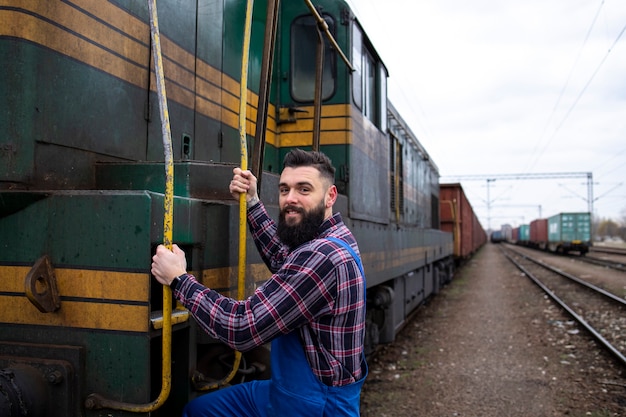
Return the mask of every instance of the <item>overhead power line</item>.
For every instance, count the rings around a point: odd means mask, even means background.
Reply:
[[[441,178],[446,180],[445,182],[457,180],[491,180],[495,181],[496,179],[507,180],[536,179],[568,178],[592,177],[592,172],[556,172],[554,173],[526,173],[504,174],[487,174],[465,175],[458,175],[442,176]]]

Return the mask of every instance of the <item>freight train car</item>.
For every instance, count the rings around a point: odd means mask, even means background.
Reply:
[[[148,2],[135,0],[58,0],[36,1],[0,0],[0,108],[0,359],[1,416],[92,417],[177,416],[186,402],[208,390],[247,379],[268,378],[269,366],[266,346],[244,354],[239,367],[232,372],[234,353],[199,330],[186,311],[175,307],[171,317],[165,290],[150,275],[151,256],[168,231],[165,159],[157,87],[158,71],[154,71]],[[244,127],[252,168],[261,180],[261,195],[271,214],[277,215],[278,174],[283,156],[294,147],[318,148],[330,156],[337,168],[336,183],[341,194],[336,205],[359,242],[367,278],[367,349],[392,340],[409,315],[452,276],[453,235],[439,230],[439,176],[437,167],[386,98],[387,69],[345,1],[319,0],[311,10],[304,1],[257,1],[253,9],[247,86],[241,86],[246,2],[159,0],[158,11],[173,158],[173,240],[187,252],[188,267],[205,284],[235,298],[241,289],[247,295],[271,276],[248,239],[245,281],[237,280],[239,208],[227,192],[233,168],[241,163],[240,132]],[[333,47],[327,37],[317,38],[319,27],[327,26],[338,45]],[[316,60],[318,39],[325,58]],[[347,51],[349,67],[342,61],[339,51]],[[242,106],[248,116],[241,124]],[[464,218],[461,229],[471,224]]]
[[[503,241],[510,241],[512,240],[513,232],[513,227],[509,224],[503,224],[500,230],[502,234]]]
[[[530,228],[529,224],[523,224],[519,226],[517,244],[526,246],[529,244],[530,240]]]
[[[520,229],[519,227],[514,227],[516,228],[512,228],[510,242],[514,244],[516,244],[517,243],[519,239]]]
[[[487,242],[487,236],[464,192],[461,184],[457,183],[440,185],[440,205],[441,229],[453,233],[454,239],[454,254],[458,262],[468,258]]]
[[[571,252],[575,252],[581,255],[587,254],[592,244],[591,239],[591,218],[590,213],[586,212],[580,213],[560,213],[548,218],[536,219],[531,221],[529,225],[523,225],[512,229],[511,237],[506,239],[507,242],[553,252],[566,254]],[[504,225],[501,234],[506,235]]]
[[[548,249],[553,252],[564,253],[577,252],[581,255],[586,254],[591,246],[591,215],[587,212],[581,213],[560,213],[550,217],[547,219],[548,237]]]
[[[499,243],[504,241],[504,237],[503,236],[502,231],[498,230],[494,231],[493,231],[490,236],[490,241],[493,243]]]
[[[529,225],[529,245],[542,250],[546,250],[548,246],[548,219],[536,219],[531,221]]]

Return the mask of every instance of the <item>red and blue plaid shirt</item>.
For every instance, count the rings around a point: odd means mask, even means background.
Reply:
[[[191,274],[182,277],[174,292],[175,296],[189,309],[201,327],[211,335],[239,351],[246,351],[269,342],[280,335],[299,330],[306,357],[314,374],[327,386],[340,386],[350,384],[362,377],[361,366],[365,326],[365,282],[357,263],[345,248],[325,238],[330,236],[345,240],[358,255],[358,246],[353,236],[338,213],[325,220],[320,227],[319,237],[291,250],[280,242],[276,233],[276,224],[269,216],[261,202],[248,209],[248,221],[253,238],[261,256],[273,275],[246,300],[236,301],[201,285]]]

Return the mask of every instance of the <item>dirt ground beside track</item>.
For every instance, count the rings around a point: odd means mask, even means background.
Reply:
[[[520,274],[499,251],[497,245],[488,244],[458,273],[452,283],[421,309],[393,344],[384,346],[376,357],[370,360],[370,372],[363,389],[361,401],[361,416],[366,417],[406,416],[455,417],[493,416],[504,417],[540,417],[544,416],[593,417],[626,416],[626,370],[595,347],[587,333],[575,324],[527,278]]]

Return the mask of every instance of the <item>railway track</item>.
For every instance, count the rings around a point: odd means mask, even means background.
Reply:
[[[626,249],[617,248],[592,247],[589,253],[584,257],[578,257],[581,261],[594,264],[621,271],[626,272]]]
[[[589,263],[613,269],[620,271],[626,272],[626,262],[609,259],[604,259],[599,257],[591,256],[587,256],[585,257],[578,257],[576,258],[582,262]]]
[[[595,286],[574,275],[559,270],[539,260],[510,248],[501,248],[505,256],[519,269],[565,310],[623,365],[626,366],[626,300],[601,288]]]
[[[614,254],[626,256],[626,248],[609,247],[601,246],[591,246],[590,248],[590,252],[588,253],[597,253]]]

